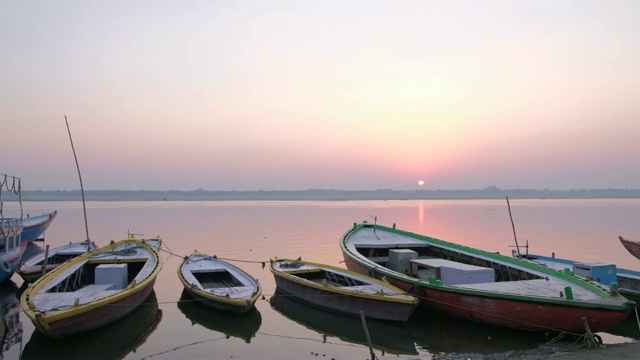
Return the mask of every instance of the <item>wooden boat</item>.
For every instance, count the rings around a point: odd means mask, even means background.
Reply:
[[[20,194],[21,190],[20,179],[11,175],[0,174],[0,284],[9,280],[14,273],[20,262],[27,245],[27,243],[21,240],[23,226],[21,197]],[[9,195],[14,194],[18,198],[20,206],[20,217],[13,216],[13,217],[5,216],[3,202],[3,192],[8,192]]]
[[[156,295],[153,290],[147,299],[128,315],[106,326],[63,339],[56,339],[48,337],[36,331],[32,333],[21,354],[20,360],[36,359],[114,359],[126,359],[142,345],[157,328],[162,319],[163,314],[158,304]]]
[[[336,312],[353,316],[360,316],[360,311],[364,312],[366,318],[382,320],[405,321],[409,318],[417,306],[418,300],[400,289],[385,282],[347,270],[327,265],[298,260],[280,259],[275,258],[270,261],[270,269],[275,278],[276,285],[279,290],[301,301]]]
[[[622,244],[627,250],[630,254],[639,259],[640,259],[640,241],[634,241],[626,239],[619,235],[619,239]]]
[[[237,267],[216,257],[200,253],[196,250],[189,256],[185,257],[178,269],[177,274],[184,287],[193,297],[202,301],[202,303],[217,309],[238,313],[245,313],[253,307],[262,293],[262,287],[255,278]]]
[[[628,299],[636,303],[636,307],[640,307],[640,271],[617,268],[616,264],[610,264],[591,262],[583,262],[555,257],[555,252],[551,257],[528,253],[524,254],[519,254],[516,250],[512,250],[513,257],[533,262],[560,271],[564,271],[571,272],[588,280],[595,281],[606,286],[614,287],[618,292]]]
[[[351,270],[380,278],[384,277],[393,284],[419,297],[421,303],[429,308],[455,316],[504,327],[541,332],[560,332],[583,333],[590,331],[598,332],[612,327],[623,321],[634,308],[633,302],[599,284],[587,282],[573,275],[514,258],[396,229],[395,225],[387,227],[365,222],[354,226],[341,237],[340,245],[347,267]]]
[[[242,314],[238,314],[222,310],[218,310],[206,305],[202,304],[200,300],[193,298],[185,288],[177,305],[180,311],[190,320],[192,325],[200,325],[207,329],[224,334],[227,338],[234,337],[242,339],[247,343],[250,343],[252,339],[260,328],[262,320],[261,314],[255,307]]]
[[[29,243],[34,241],[40,238],[51,224],[57,215],[57,211],[53,211],[55,212],[42,214],[37,216],[29,217],[23,219],[23,228],[21,236],[21,240]]]
[[[332,338],[338,338],[345,342],[367,346],[368,342],[361,319],[329,311],[323,309],[298,300],[277,290],[269,301],[271,307],[288,319],[321,335],[322,342],[330,342]],[[418,355],[411,333],[405,322],[391,321],[384,321],[371,319],[366,321],[367,328],[373,348],[384,352],[399,355]]]
[[[71,243],[49,250],[47,253],[43,252],[35,255],[22,262],[19,266],[16,271],[26,282],[34,282],[46,273],[49,272],[68,260],[97,249],[95,243],[86,240],[79,242]]]
[[[161,268],[162,261],[157,251],[138,239],[127,239],[109,245],[77,257],[59,266],[26,288],[21,297],[21,307],[27,317],[31,320],[38,331],[52,338],[63,338],[107,325],[129,314],[148,298],[152,291],[157,276]]]

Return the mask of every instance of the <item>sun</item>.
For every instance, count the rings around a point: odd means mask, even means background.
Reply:
[[[423,186],[424,185],[424,181],[422,180],[420,180],[417,182],[419,186]]]

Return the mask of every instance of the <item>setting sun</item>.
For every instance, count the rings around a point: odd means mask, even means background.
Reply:
[[[418,183],[419,186],[423,186],[424,185],[424,181],[423,180],[419,180]]]

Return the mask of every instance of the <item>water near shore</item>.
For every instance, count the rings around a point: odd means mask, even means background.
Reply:
[[[163,253],[164,267],[157,280],[154,294],[147,303],[129,317],[104,329],[70,341],[53,341],[37,333],[26,317],[17,311],[11,329],[22,328],[22,340],[4,347],[4,358],[38,358],[45,355],[63,358],[94,358],[102,353],[112,358],[141,359],[209,358],[246,359],[287,358],[367,359],[370,355],[359,321],[329,314],[276,295],[274,278],[263,264],[273,257],[290,257],[343,266],[338,240],[355,222],[366,220],[386,225],[397,224],[398,228],[509,255],[514,244],[514,236],[506,203],[502,200],[421,200],[375,201],[233,201],[87,202],[90,238],[101,246],[126,237],[128,232],[162,237],[168,251]],[[640,199],[615,200],[510,200],[519,246],[528,243],[532,252],[589,261],[612,262],[623,268],[640,269],[640,262],[627,253],[617,240],[618,235],[640,239]],[[433,354],[466,353],[490,354],[534,349],[552,340],[543,335],[485,326],[420,310],[408,323],[396,324],[371,322],[368,326],[377,358],[429,358]],[[184,296],[176,271],[182,257],[191,253],[194,249],[229,260],[258,278],[263,286],[264,298],[257,303],[256,311],[237,317],[204,308]],[[58,216],[46,234],[46,244],[54,247],[86,238],[81,202],[24,202],[25,213],[36,214],[58,210]],[[631,320],[626,326],[601,335],[606,344],[627,342],[640,338],[640,332]],[[16,288],[22,285],[22,279],[16,275],[11,279]],[[12,291],[10,284],[3,287],[6,293]]]

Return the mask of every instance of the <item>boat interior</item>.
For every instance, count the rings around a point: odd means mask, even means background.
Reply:
[[[80,267],[60,282],[47,291],[47,293],[57,293],[74,292],[88,287],[94,285],[111,285],[108,290],[121,290],[127,287],[140,272],[145,265],[146,261],[135,260],[137,261],[120,261],[109,263],[105,263],[104,261],[94,262],[89,261]]]
[[[40,266],[44,264],[45,264],[45,260],[46,260],[46,265],[59,265],[82,254],[83,253],[59,253],[49,257],[48,259],[44,259],[44,258],[41,260],[31,265],[36,266]]]
[[[483,258],[445,248],[438,247],[427,244],[416,244],[409,246],[389,246],[381,248],[379,244],[375,246],[356,246],[357,251],[371,261],[383,267],[422,279],[436,278],[441,281],[443,276],[442,268],[449,268],[457,270],[460,275],[479,274],[485,269],[492,270],[491,280],[487,278],[486,271],[484,276],[477,277],[477,282],[499,282],[543,279],[543,277],[527,271]]]
[[[224,269],[220,269],[216,271],[196,272],[191,272],[196,279],[201,285],[203,289],[229,288],[236,287],[245,286],[239,280],[228,271]]]
[[[326,283],[333,286],[340,287],[348,287],[368,285],[369,284],[355,278],[331,271],[327,271],[323,269],[318,268],[311,271],[307,271],[296,273],[295,276],[317,283]]]

